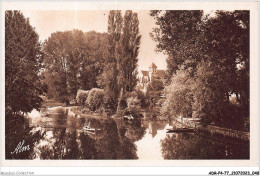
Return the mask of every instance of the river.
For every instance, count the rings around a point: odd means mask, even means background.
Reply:
[[[143,160],[184,159],[249,159],[249,141],[245,141],[238,139],[205,133],[200,132],[186,133],[166,133],[168,128],[172,128],[173,124],[163,121],[159,121],[149,120],[149,112],[145,113],[145,117],[141,119],[137,119],[130,121],[118,118],[102,117],[100,118],[96,117],[75,115],[72,111],[64,112],[49,108],[38,111],[34,110],[26,116],[26,124],[21,127],[14,127],[12,134],[15,133],[15,135],[7,135],[6,140],[6,148],[8,148],[5,158],[12,159],[138,159]],[[30,150],[16,155],[10,155],[10,153],[21,140],[25,140],[25,145],[30,145]],[[93,133],[82,130],[85,123],[89,123],[91,127],[100,130]]]

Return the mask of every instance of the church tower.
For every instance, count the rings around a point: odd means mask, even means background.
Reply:
[[[151,82],[152,80],[153,74],[157,72],[157,67],[153,62],[149,67],[149,76]]]

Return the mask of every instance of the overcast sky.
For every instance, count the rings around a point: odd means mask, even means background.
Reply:
[[[60,31],[79,29],[85,32],[94,30],[98,32],[107,32],[107,27],[108,17],[109,11],[97,11],[93,10],[83,11],[78,11],[22,11],[25,17],[29,17],[30,23],[36,30],[39,35],[41,41],[43,41],[49,37],[53,32]],[[155,22],[153,18],[149,15],[149,11],[134,11],[138,13],[140,34],[142,35],[138,59],[139,58],[138,66],[139,65],[138,71],[143,70],[148,70],[149,65],[153,62],[158,66],[158,69],[166,69],[166,64],[165,60],[167,56],[161,53],[157,53],[154,51],[156,44],[150,37],[149,33],[151,32],[153,27],[155,27]],[[123,13],[124,16],[124,10]]]

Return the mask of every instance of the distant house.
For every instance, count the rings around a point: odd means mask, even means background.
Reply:
[[[149,67],[149,71],[143,70],[141,70],[142,75],[139,79],[139,87],[145,94],[147,91],[147,86],[150,85],[148,84],[154,80],[152,79],[158,79],[162,80],[163,84],[165,81],[165,70],[158,70],[156,65],[153,62]]]

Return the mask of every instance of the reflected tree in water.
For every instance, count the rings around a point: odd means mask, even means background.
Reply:
[[[249,142],[243,141],[237,139],[229,138],[221,136],[199,133],[201,134],[183,133],[177,133],[175,134],[168,134],[165,139],[161,140],[162,151],[162,155],[164,159],[249,159]]]
[[[44,134],[39,131],[33,130],[33,128],[29,126],[29,121],[22,116],[20,115],[16,115],[6,114],[5,131],[5,155],[6,159],[34,159],[36,156],[33,150],[35,143],[36,143],[41,139]],[[20,142],[24,141],[24,145],[22,146],[27,146],[28,144],[30,149],[22,152],[14,152]],[[8,117],[11,116],[13,117]]]
[[[80,132],[79,139],[79,155],[78,159],[93,159],[97,158],[97,154],[98,152],[96,148],[95,140],[93,140],[93,139],[89,137],[89,135],[85,133],[84,135],[83,131],[81,134]]]
[[[113,119],[103,119],[89,118],[81,121],[89,124],[91,128],[100,129],[95,132],[89,132],[68,128],[53,129],[52,132],[53,136],[49,138],[45,136],[35,149],[39,155],[41,159],[137,159],[136,150],[136,146],[125,135],[126,130],[125,127],[118,129],[117,124]],[[40,145],[41,142],[47,145]]]
[[[143,138],[143,137],[145,133],[145,128],[141,126],[141,120],[137,119],[133,120],[129,125],[129,122],[126,126],[127,131],[126,132],[125,136],[130,139],[131,142],[135,142],[138,141]]]

